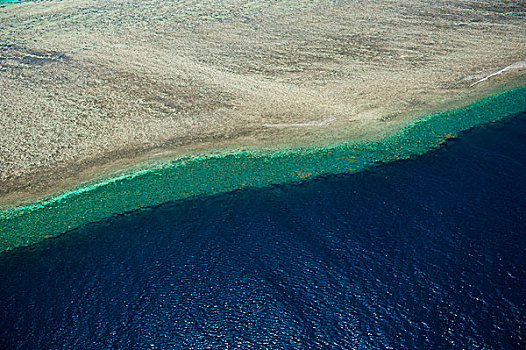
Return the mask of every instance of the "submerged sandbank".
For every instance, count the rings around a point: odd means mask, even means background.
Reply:
[[[377,141],[346,142],[315,148],[302,148],[271,152],[259,151],[242,151],[223,154],[186,157],[161,164],[154,168],[143,170],[72,191],[25,206],[3,211],[0,215],[0,250],[6,250],[39,242],[47,238],[55,237],[86,223],[100,220],[112,215],[157,205],[167,201],[202,195],[211,195],[243,188],[249,186],[267,186],[273,184],[303,180],[329,174],[353,173],[381,163],[403,159],[422,154],[438,147],[448,139],[455,138],[459,132],[477,126],[496,121],[526,110],[526,87],[510,90],[490,97],[463,108],[428,115]]]

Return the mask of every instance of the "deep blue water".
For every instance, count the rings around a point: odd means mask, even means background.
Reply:
[[[165,204],[154,209],[113,217],[28,249],[20,249],[0,256],[0,348],[34,349],[308,348],[412,348],[427,349],[474,348],[516,349],[526,347],[526,135],[526,115],[509,121],[470,131],[436,151],[416,159],[379,166],[373,170],[350,176],[332,176],[299,184],[239,191],[223,195]]]

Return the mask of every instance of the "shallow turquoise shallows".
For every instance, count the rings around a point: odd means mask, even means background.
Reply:
[[[31,205],[0,212],[0,251],[28,245],[56,236],[89,222],[98,221],[110,216],[160,204],[164,202],[200,195],[210,195],[248,187],[259,187],[279,183],[292,182],[327,174],[355,173],[373,165],[416,156],[437,148],[447,139],[455,137],[458,132],[484,124],[497,121],[509,116],[526,110],[526,86],[504,92],[479,101],[467,107],[425,116],[384,138],[373,142],[349,142],[317,148],[307,148],[269,152],[244,151],[220,155],[196,156],[174,160],[156,168],[140,171],[92,186],[80,188],[53,198],[48,198]]]

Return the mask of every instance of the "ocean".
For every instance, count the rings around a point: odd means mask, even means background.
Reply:
[[[289,349],[454,348],[517,349],[526,347],[526,173],[526,113],[468,131],[425,155],[381,165],[355,174],[325,176],[299,183],[275,185],[176,201],[87,224],[64,235],[33,246],[0,254],[0,347],[7,349],[145,349],[264,348]]]

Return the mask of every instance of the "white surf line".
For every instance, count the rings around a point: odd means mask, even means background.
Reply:
[[[275,124],[271,124],[267,123],[263,124],[263,127],[283,128],[294,127],[319,127],[324,126],[333,122],[337,120],[336,119],[335,117],[331,117],[321,121],[317,121],[305,123],[289,123]]]
[[[526,60],[522,60],[515,63],[502,69],[483,78],[471,84],[470,87],[472,87],[477,84],[481,82],[485,81],[494,76],[502,74],[502,73],[512,69],[517,69],[526,68]]]

